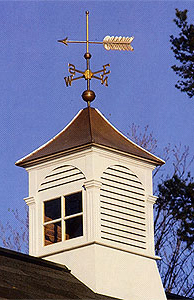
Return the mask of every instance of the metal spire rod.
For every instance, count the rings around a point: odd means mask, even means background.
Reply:
[[[86,11],[86,44],[87,42],[86,47],[86,53],[89,53],[89,19],[88,21],[89,17],[88,19],[89,15],[89,11]]]
[[[89,41],[88,43],[89,39],[89,11],[86,11],[86,52],[84,56],[86,60],[86,64],[87,72],[88,74],[90,70],[90,62],[91,54],[89,52]],[[87,90],[90,90],[90,80],[91,80],[88,75],[87,82]],[[87,101],[88,106],[90,106],[90,101]]]

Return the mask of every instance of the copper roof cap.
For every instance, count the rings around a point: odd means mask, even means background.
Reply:
[[[99,111],[91,107],[87,107],[79,112],[71,122],[58,134],[52,139],[45,144],[22,159],[16,162],[16,165],[23,167],[36,164],[44,159],[55,156],[66,152],[70,150],[75,150],[81,147],[94,145],[99,146],[103,146],[125,153],[129,154],[138,158],[141,158],[149,161],[155,165],[160,165],[164,164],[164,161],[140,147],[128,139],[109,123],[102,115]]]

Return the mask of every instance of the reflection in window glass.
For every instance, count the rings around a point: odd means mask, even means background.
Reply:
[[[44,201],[44,244],[45,246],[81,236],[83,236],[83,220],[82,197],[82,192],[79,192],[65,196],[62,196],[58,198],[48,201]],[[62,215],[61,207],[64,207],[64,214]]]
[[[66,231],[65,229],[66,234],[65,235],[65,239],[70,239],[84,235],[83,234],[83,225],[82,216],[83,215],[68,219],[65,221],[65,225]]]
[[[82,193],[80,192],[78,193],[73,194],[66,196],[65,197],[65,216],[69,216],[74,214],[82,212]]]
[[[61,198],[58,198],[50,201],[44,202],[44,212],[45,210],[44,221],[46,222],[60,218],[61,218]]]
[[[54,223],[48,224],[44,226],[45,243],[45,245],[48,245],[54,243],[60,242],[61,240],[62,235],[61,234],[61,222],[58,222]]]

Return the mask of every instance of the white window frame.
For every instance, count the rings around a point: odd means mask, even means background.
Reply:
[[[43,246],[46,247],[50,245],[45,245],[45,226],[51,224],[58,223],[56,222],[61,222],[61,241],[50,244],[51,245],[55,245],[68,240],[73,240],[84,236],[84,212],[83,214],[84,209],[83,196],[83,191],[81,190],[75,192],[60,196],[57,196],[53,198],[49,199],[43,201],[43,224],[42,222],[43,228]],[[79,216],[82,216],[82,223],[83,235],[79,236],[74,238],[68,239],[65,238],[65,221],[69,219],[72,219]],[[77,194],[77,193],[81,193],[82,197],[81,196],[82,206],[82,212],[81,212],[67,216],[65,216],[65,197],[70,195]],[[61,205],[61,217],[57,219],[46,222],[44,221],[45,213],[45,203],[54,200],[59,199],[60,197]]]

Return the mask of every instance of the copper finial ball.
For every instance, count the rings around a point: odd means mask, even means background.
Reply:
[[[91,102],[95,99],[96,95],[95,94],[92,90],[85,90],[82,94],[82,96],[83,100],[87,102]]]
[[[84,54],[84,58],[86,59],[90,59],[92,55],[91,54],[87,52],[87,53]]]

